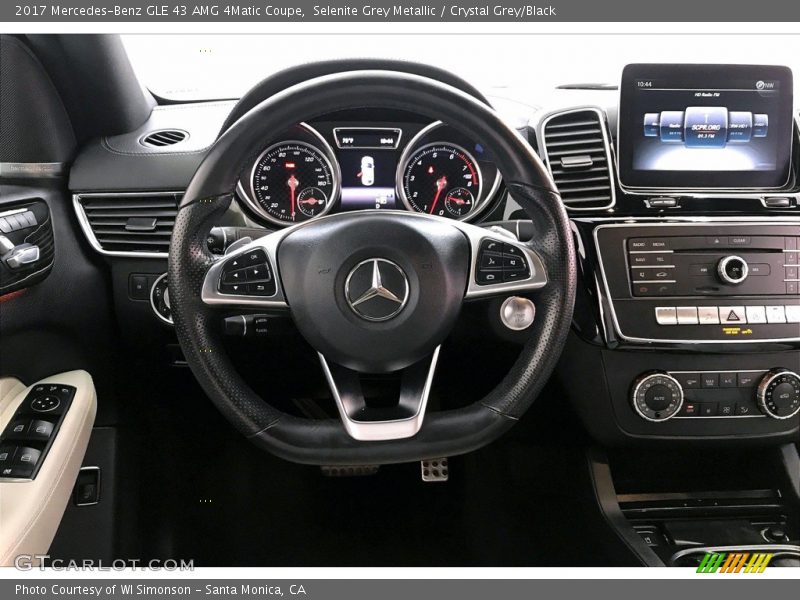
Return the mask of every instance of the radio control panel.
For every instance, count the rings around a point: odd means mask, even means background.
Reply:
[[[636,297],[663,296],[798,295],[800,252],[798,246],[799,234],[791,236],[752,236],[748,235],[708,236],[703,235],[633,238],[627,239],[627,257],[630,268],[631,293]]]
[[[594,236],[610,316],[617,334],[624,340],[635,342],[702,343],[737,343],[775,341],[800,341],[800,221],[755,223],[665,222],[602,224],[595,229]]]

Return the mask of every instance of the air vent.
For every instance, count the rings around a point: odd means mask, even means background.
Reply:
[[[173,129],[175,130],[162,130],[150,133],[145,136],[141,139],[141,143],[146,146],[158,148],[173,145],[183,141],[188,138],[188,133],[181,130]]]
[[[143,193],[141,194],[103,194],[79,195],[75,197],[76,206],[81,223],[93,246],[99,251],[106,254],[139,255],[143,254],[163,256],[167,254],[181,193]]]
[[[572,210],[593,210],[611,207],[615,202],[615,194],[611,168],[611,153],[603,118],[600,112],[594,109],[583,109],[557,114],[546,120],[544,126],[543,144],[548,166],[565,205]]]

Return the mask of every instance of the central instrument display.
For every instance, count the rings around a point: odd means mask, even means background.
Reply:
[[[413,154],[404,167],[400,192],[402,199],[410,209],[423,213],[457,219],[465,218],[475,207],[477,200],[480,196],[482,181],[477,162],[466,150],[454,144],[446,143],[431,143],[420,148]]]
[[[283,227],[304,222],[334,212],[366,210],[408,210],[449,219],[471,221],[478,217],[496,195],[502,179],[491,155],[480,142],[440,122],[433,123],[376,121],[358,122],[336,120],[299,124],[286,130],[281,138],[273,139],[240,177],[237,191],[240,198],[256,219]]]

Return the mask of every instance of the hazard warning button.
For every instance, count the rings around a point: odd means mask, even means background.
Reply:
[[[723,324],[746,324],[747,322],[746,314],[744,306],[730,306],[726,307],[719,307],[720,322]]]

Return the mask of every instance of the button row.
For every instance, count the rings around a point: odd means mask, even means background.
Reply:
[[[800,248],[800,237],[790,236],[759,236],[733,235],[731,236],[685,236],[653,238],[630,238],[627,243],[627,249],[631,255],[642,253],[669,253],[676,250],[715,248],[748,247],[750,246],[762,249],[784,250],[788,252],[797,252]]]
[[[37,225],[36,217],[32,211],[26,211],[24,212],[0,217],[0,232],[5,234],[20,230]]]
[[[631,270],[632,279],[635,284],[640,283],[652,283],[656,282],[675,283],[675,278],[674,265],[654,265],[656,266],[634,267]]]
[[[750,388],[755,386],[765,372],[759,372],[747,371],[745,372],[689,372],[671,373],[671,376],[675,378],[685,390],[700,389],[735,388]]]
[[[703,402],[685,401],[678,416],[681,417],[722,417],[758,415],[756,408],[752,403],[731,401],[707,402]]]
[[[30,478],[32,475],[41,457],[41,451],[35,448],[19,446],[4,445],[0,447],[0,477],[11,478]]]
[[[527,279],[530,275],[530,270],[522,250],[517,246],[493,240],[483,240],[480,245],[477,258],[476,282],[481,285],[510,282]]]
[[[787,306],[779,305],[777,306],[718,306],[701,307],[689,306],[667,307],[655,307],[655,314],[656,320],[659,325],[712,325],[771,324],[800,323],[800,306],[796,305]]]
[[[54,425],[51,421],[36,419],[17,418],[13,420],[7,427],[3,434],[3,438],[9,440],[41,441],[44,442],[48,441],[52,435],[54,429]]]

